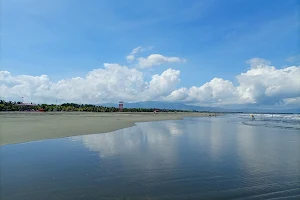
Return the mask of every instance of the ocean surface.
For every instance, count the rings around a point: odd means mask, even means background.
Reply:
[[[0,200],[26,200],[85,199],[89,200],[108,199],[272,199],[300,199],[300,115],[255,115],[255,121],[248,115],[230,115],[216,117],[188,118],[182,120],[138,123],[136,126],[109,133],[88,135],[57,139],[52,139],[19,144],[7,145],[0,147]]]

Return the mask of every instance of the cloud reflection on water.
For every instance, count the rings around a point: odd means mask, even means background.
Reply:
[[[138,152],[130,152],[136,149],[144,148],[150,148],[165,159],[168,160],[175,156],[176,146],[169,147],[174,144],[170,140],[171,137],[183,134],[184,130],[183,124],[176,121],[163,121],[165,122],[146,123],[148,122],[141,123],[137,123],[136,126],[119,130],[114,132],[101,134],[85,135],[72,138],[76,140],[81,140],[86,147],[92,151],[98,152],[101,158],[115,156],[119,154],[133,153],[135,154]]]
[[[2,160],[3,178],[5,183],[4,194],[15,199],[27,199],[33,197],[29,199],[41,199],[46,196],[50,199],[74,199],[84,194],[87,200],[108,197],[118,199],[135,197],[141,199],[151,196],[156,199],[182,199],[194,195],[195,199],[214,199],[218,198],[231,199],[238,196],[253,198],[289,197],[294,194],[300,194],[299,179],[300,175],[299,166],[300,162],[299,139],[299,132],[292,130],[273,129],[256,126],[249,126],[232,122],[229,117],[219,117],[215,118],[191,118],[179,121],[168,121],[140,123],[133,127],[109,133],[79,136],[12,145],[1,147],[4,156]],[[29,179],[31,184],[27,184]]]
[[[282,148],[280,143],[290,142],[275,137],[281,135],[281,130],[274,129],[274,136],[269,136],[263,132],[273,130],[262,127],[257,127],[238,124],[221,118],[196,118],[179,121],[167,121],[138,123],[136,126],[120,130],[110,133],[80,136],[75,138],[82,141],[83,145],[90,150],[98,153],[101,159],[114,158],[119,158],[126,168],[131,167],[140,168],[144,170],[156,170],[163,166],[170,169],[183,162],[182,156],[191,156],[195,166],[202,162],[210,161],[218,165],[231,166],[231,169],[239,170],[239,173],[257,176],[261,176],[278,164],[284,168],[287,164],[291,170],[295,170],[295,165],[289,161],[291,163],[286,163],[279,154],[281,154]],[[288,154],[292,148],[286,147],[284,151]],[[293,159],[294,164],[300,161]]]

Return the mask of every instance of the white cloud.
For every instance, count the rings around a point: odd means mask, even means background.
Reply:
[[[126,58],[128,62],[132,62],[135,58],[135,56],[130,54],[130,56],[129,54]]]
[[[270,61],[260,58],[253,58],[251,59],[246,61],[246,63],[250,65],[252,69],[253,68],[260,68],[264,66],[267,66],[271,64]]]
[[[139,52],[143,50],[142,47],[138,47],[134,48],[130,54],[126,57],[127,61],[130,62],[134,61],[135,57],[135,55]]]
[[[300,54],[292,56],[291,56],[286,59],[286,61],[290,62],[291,63],[299,64],[300,62]]]
[[[194,86],[188,89],[186,88],[181,88],[172,92],[168,97],[166,97],[167,100],[176,101],[183,101],[191,103],[196,103],[196,104],[200,102],[204,104],[208,104],[212,103],[217,104],[222,104],[237,103],[238,98],[237,95],[236,87],[234,86],[232,82],[219,78],[215,78],[210,81],[199,87]]]
[[[143,48],[139,46],[139,47],[134,48],[128,56],[126,56],[126,60],[129,62],[133,62],[135,59],[136,54],[139,54],[137,53],[142,52],[146,50],[150,50],[154,47],[152,46],[150,46],[146,48]]]
[[[188,96],[188,89],[186,88],[181,88],[176,90],[174,90],[167,98],[166,96],[166,100],[177,101],[181,101],[185,100]]]
[[[250,103],[267,104],[275,104],[283,101],[287,104],[297,102],[300,95],[300,66],[292,66],[281,69],[278,69],[273,66],[270,66],[270,62],[263,59],[255,58],[248,61],[251,67],[246,73],[242,73],[236,77],[239,84],[236,86],[230,81],[219,78],[215,78],[199,87],[194,86],[190,88],[181,88],[172,92],[172,93],[164,99],[174,101],[181,101],[199,104],[215,104],[219,105],[230,104],[246,104]]]
[[[147,91],[149,93],[149,97],[148,99],[150,100],[169,95],[176,87],[180,80],[179,78],[180,72],[179,70],[168,69],[165,71],[160,75],[156,74],[152,76],[152,80],[149,83],[149,87]]]
[[[186,60],[178,57],[169,57],[158,54],[151,54],[147,57],[142,57],[136,58],[136,56],[137,54],[146,50],[150,50],[154,47],[152,46],[147,47],[149,48],[143,48],[139,46],[139,47],[134,48],[129,55],[126,56],[126,60],[130,63],[135,62],[133,61],[137,60],[137,66],[140,68],[149,68],[154,66],[159,65],[166,63],[175,63],[186,62]]]
[[[283,103],[286,105],[298,105],[299,107],[300,103],[300,97],[296,97],[294,98],[289,98],[283,99]]]
[[[177,89],[180,82],[180,71],[169,68],[160,74],[154,74],[148,82],[145,73],[137,69],[131,68],[117,64],[107,63],[101,68],[90,71],[85,77],[78,77],[70,79],[64,79],[57,82],[51,81],[47,75],[36,76],[24,75],[19,75],[15,76],[7,71],[0,71],[0,95],[1,99],[10,100],[21,100],[22,96],[27,101],[53,103],[56,99],[60,102],[94,103],[107,102],[116,102],[120,100],[129,101],[158,100],[184,102],[194,104],[205,105],[247,104],[252,103],[274,105],[298,105],[300,96],[300,66],[291,66],[280,69],[271,66],[270,62],[262,59],[255,58],[248,61],[251,66],[249,70],[236,76],[237,82],[236,86],[231,81],[220,78],[214,78],[210,81],[200,86],[193,86],[189,88],[184,87]]]
[[[160,65],[166,63],[177,63],[184,62],[187,60],[177,57],[168,57],[158,54],[152,54],[145,58],[143,57],[138,58],[138,60],[140,68],[148,68],[153,66]]]
[[[43,102],[53,102],[57,99],[61,102],[83,102],[88,103],[111,102],[115,102],[121,100],[129,101],[144,100],[167,95],[174,89],[179,81],[179,71],[168,69],[160,75],[154,74],[150,82],[146,82],[144,79],[144,74],[136,69],[130,68],[116,64],[105,63],[103,68],[92,70],[84,77],[78,77],[70,79],[64,79],[57,82],[51,82],[47,75],[35,76],[14,76],[6,71],[0,71],[0,97],[9,100],[21,100],[21,97],[24,97],[26,101]]]
[[[281,69],[277,69],[264,61],[259,62],[252,66],[252,68],[245,73],[238,75],[237,78],[239,85],[237,88],[241,99],[248,102],[253,103],[260,103],[264,102],[277,101],[281,100],[285,98],[292,98],[300,96],[300,66],[292,66]]]

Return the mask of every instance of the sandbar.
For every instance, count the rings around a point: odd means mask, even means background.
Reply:
[[[208,113],[190,112],[164,113],[100,113],[78,112],[49,112],[45,113],[39,112],[0,112],[0,146],[3,145],[33,141],[47,139],[74,136],[87,134],[104,133],[110,132],[132,126],[137,122],[159,121],[164,120],[179,120],[185,117],[199,117],[208,116]]]

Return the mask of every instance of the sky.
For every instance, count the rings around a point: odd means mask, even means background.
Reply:
[[[5,100],[20,101],[40,103],[71,102],[80,103],[102,103],[124,101],[161,101],[180,102],[188,104],[225,107],[231,105],[273,107],[300,107],[300,43],[299,39],[300,15],[300,2],[296,0],[202,0],[156,0],[146,1],[130,0],[126,1],[104,0],[75,1],[71,0],[1,0],[0,55],[0,98]]]

